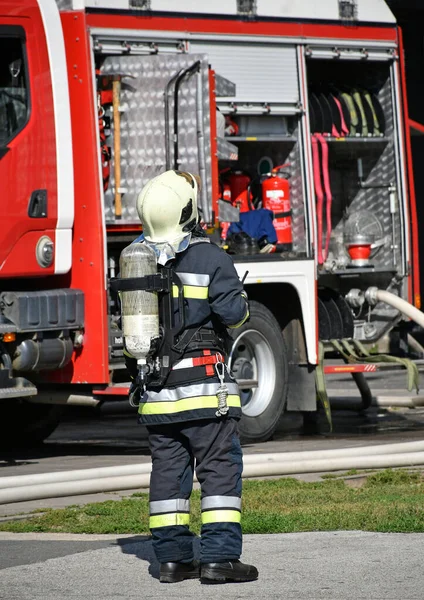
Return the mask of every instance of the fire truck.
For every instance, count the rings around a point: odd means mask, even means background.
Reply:
[[[1,193],[0,272],[1,444],[32,444],[46,438],[55,429],[64,405],[95,405],[113,399],[126,399],[128,391],[118,299],[108,283],[119,274],[119,253],[142,233],[135,206],[137,195],[148,180],[169,168],[199,174],[203,182],[199,201],[204,227],[214,241],[230,251],[251,302],[251,319],[235,332],[229,363],[240,385],[243,406],[242,435],[248,441],[268,440],[285,410],[313,413],[317,408],[314,378],[322,340],[360,342],[363,348],[391,349],[409,323],[398,307],[380,300],[379,289],[419,308],[417,221],[412,173],[401,31],[384,0],[216,0],[212,2],[193,0],[0,0],[0,181]],[[254,211],[273,223],[275,239],[248,228]]]

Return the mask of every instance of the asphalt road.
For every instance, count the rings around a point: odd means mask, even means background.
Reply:
[[[259,578],[256,582],[215,586],[201,586],[197,579],[176,584],[160,584],[158,580],[158,564],[154,558],[150,540],[142,536],[73,536],[46,534],[18,534],[11,540],[11,535],[0,533],[0,600],[98,600],[138,598],[143,599],[200,598],[206,600],[211,598],[301,600],[423,600],[424,572],[422,568],[422,552],[423,534],[400,534],[366,533],[354,531],[245,536],[243,557],[246,562],[255,564],[259,570]]]

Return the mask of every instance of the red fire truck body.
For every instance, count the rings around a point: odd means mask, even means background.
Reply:
[[[245,409],[244,432],[246,439],[264,439],[273,432],[283,409],[310,411],[316,410],[313,375],[320,338],[353,338],[376,345],[401,319],[400,313],[384,304],[368,305],[364,295],[369,287],[387,289],[419,307],[417,227],[411,163],[401,33],[383,0],[295,1],[278,9],[272,1],[242,2],[218,0],[213,5],[185,0],[0,0],[0,172],[2,228],[0,235],[0,329],[2,360],[0,396],[6,415],[2,429],[3,438],[30,442],[48,435],[57,419],[58,405],[95,403],[126,394],[118,304],[108,288],[109,278],[117,275],[120,251],[142,232],[135,211],[135,196],[150,177],[174,167],[200,173],[205,183],[200,208],[210,231],[222,222],[238,222],[237,207],[222,199],[222,169],[242,168],[259,187],[267,173],[259,165],[288,163],[293,247],[272,253],[234,254],[235,264],[253,303],[253,316],[235,340],[231,361],[242,386]],[[372,237],[358,240],[366,248],[362,263],[354,263],[346,235],[348,220],[356,231],[372,220]],[[332,188],[332,202],[319,204],[317,180],[324,186],[325,169]],[[339,126],[341,116],[350,121],[345,132],[325,126],[331,108]],[[225,116],[237,123],[237,135],[224,135],[219,121]],[[113,82],[120,80],[119,106],[113,105]],[[117,170],[117,122],[120,128],[120,179]],[[319,171],[314,170],[314,143],[318,148]]]

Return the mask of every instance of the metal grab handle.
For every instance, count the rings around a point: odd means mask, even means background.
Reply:
[[[171,161],[170,156],[170,149],[169,142],[170,138],[169,115],[169,92],[175,81],[174,94],[174,108],[173,113],[174,122],[173,126],[174,132],[173,138],[174,146],[174,169],[178,170],[179,155],[178,154],[178,98],[180,85],[186,76],[190,76],[198,70],[200,69],[200,59],[185,69],[181,70],[169,80],[165,90],[165,125],[166,133],[165,137],[166,149],[166,169],[169,170]]]

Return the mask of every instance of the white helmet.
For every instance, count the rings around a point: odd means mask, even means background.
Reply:
[[[177,252],[181,251],[187,247],[193,230],[198,222],[197,195],[201,179],[189,173],[169,170],[154,178],[145,185],[137,199],[137,210],[143,226],[143,233],[146,241],[156,245],[167,243]]]

